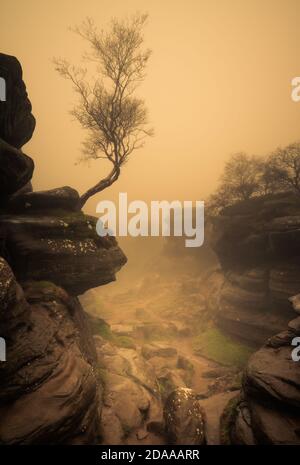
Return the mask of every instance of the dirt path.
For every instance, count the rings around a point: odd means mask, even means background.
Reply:
[[[187,302],[187,295],[182,295],[169,285],[167,286],[157,286],[156,292],[151,291],[151,286],[140,289],[130,289],[121,293],[110,293],[103,298],[105,306],[101,315],[110,325],[113,330],[122,327],[128,329],[130,336],[130,327],[134,328],[151,323],[162,328],[172,325],[182,325],[184,320],[184,310],[178,310],[185,305],[191,309],[195,301]],[[196,393],[202,395],[207,392],[212,380],[204,374],[221,367],[218,364],[194,353],[193,346],[193,337],[166,333],[162,332],[158,342],[176,348],[178,355],[186,358],[193,366],[193,374],[190,386]],[[232,392],[223,392],[201,399],[200,403],[205,410],[207,419],[206,431],[208,444],[220,444],[219,429],[219,421],[221,413],[228,402],[236,393]],[[126,444],[164,444],[164,437],[141,430],[133,432],[126,439]],[[133,338],[136,345],[136,349],[140,352],[143,345],[150,342],[148,338],[135,334]]]

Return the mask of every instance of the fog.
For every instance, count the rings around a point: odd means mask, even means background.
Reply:
[[[225,161],[231,153],[241,150],[251,153],[262,154],[299,138],[300,105],[291,100],[291,79],[300,74],[300,33],[298,20],[300,11],[299,1],[241,1],[227,0],[219,1],[179,0],[156,1],[118,0],[110,1],[88,0],[84,2],[64,0],[47,2],[13,0],[1,3],[1,43],[3,52],[17,56],[24,67],[24,76],[37,121],[37,127],[33,137],[24,149],[35,159],[36,167],[33,182],[35,189],[46,189],[63,185],[71,185],[82,193],[106,173],[107,166],[101,161],[95,161],[90,166],[74,164],[79,157],[84,133],[68,112],[76,101],[69,82],[63,80],[54,70],[52,58],[62,56],[77,64],[86,46],[81,38],[73,34],[68,28],[80,23],[87,16],[91,16],[99,27],[105,27],[112,16],[123,17],[139,10],[149,12],[149,21],[145,33],[146,43],[153,51],[146,79],[139,91],[148,106],[151,123],[155,129],[155,136],[147,141],[146,146],[133,154],[116,184],[88,202],[85,209],[94,215],[96,202],[104,198],[116,200],[119,192],[128,192],[128,199],[154,200],[158,199],[201,200],[206,198],[215,187]]]

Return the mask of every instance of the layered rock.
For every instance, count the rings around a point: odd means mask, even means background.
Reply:
[[[108,283],[115,280],[115,274],[126,262],[126,258],[113,237],[100,238],[96,232],[96,218],[86,215],[76,210],[78,194],[75,190],[67,187],[47,192],[34,192],[20,195],[11,200],[8,205],[8,211],[17,209],[18,213],[8,213],[0,216],[1,227],[8,261],[13,264],[15,274],[20,281],[31,280],[48,280],[64,288],[73,295],[78,295],[93,287]]]
[[[5,79],[6,87],[6,101],[0,103],[0,138],[4,140],[9,144],[18,149],[31,139],[35,126],[35,119],[31,112],[32,108],[31,103],[28,97],[25,84],[22,75],[22,69],[20,63],[15,57],[0,53],[0,76]]]
[[[77,299],[71,297],[62,289],[48,282],[27,282],[23,291],[16,281],[10,268],[4,260],[0,258],[1,294],[1,335],[7,340],[7,361],[0,364],[0,444],[55,444],[59,443],[76,444],[85,444],[94,443],[99,435],[99,417],[101,405],[100,392],[96,369],[97,360],[90,332],[81,307]]]
[[[7,101],[1,103],[0,124],[0,336],[6,340],[7,361],[0,364],[0,444],[94,444],[100,442],[100,417],[102,406],[102,384],[94,341],[86,320],[86,315],[76,296],[88,289],[114,280],[116,271],[127,261],[114,238],[98,238],[95,229],[96,219],[85,215],[78,210],[79,195],[74,189],[66,187],[40,192],[32,192],[30,181],[34,167],[33,161],[19,149],[31,138],[35,124],[22,75],[21,67],[15,58],[0,53],[0,75],[6,79]]]
[[[158,383],[152,366],[134,349],[121,348],[99,336],[95,337],[100,369],[102,373],[104,382],[103,406],[101,420],[102,442],[108,445],[130,443],[138,439],[147,437],[153,431],[163,431],[163,421],[162,406]]]
[[[243,387],[240,395],[233,404],[230,413],[223,418],[223,429],[228,430],[227,442],[234,444],[281,444],[285,445],[289,444],[300,445],[300,364],[292,359],[293,339],[300,336],[300,316],[290,322],[288,329],[269,339],[265,346],[255,353],[250,359],[244,374]]]
[[[4,141],[0,139],[0,193],[1,199],[0,208],[9,197],[9,196],[25,186],[31,179],[33,173],[34,165],[32,159],[19,150],[13,147]]]
[[[300,268],[299,264],[300,250],[300,205],[299,200],[294,194],[286,193],[252,199],[224,209],[221,215],[215,219],[212,237],[212,245],[219,258],[225,278],[224,283],[219,293],[218,306],[215,310],[217,324],[224,330],[232,335],[257,347],[265,342],[267,338],[283,329],[293,316],[293,312],[287,298],[300,290]]]
[[[166,425],[166,433],[171,444],[182,445],[203,445],[205,442],[205,418],[204,413],[197,400],[195,394],[191,389],[183,388],[178,388],[171,393],[166,402],[164,409],[164,414]]]

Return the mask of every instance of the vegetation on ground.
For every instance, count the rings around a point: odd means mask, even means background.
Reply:
[[[234,340],[221,332],[221,330],[214,326],[208,328],[194,338],[193,348],[196,353],[223,365],[230,366],[243,367],[247,362],[249,357],[254,350],[248,346]]]
[[[240,401],[240,396],[238,395],[230,400],[226,406],[221,416],[220,421],[220,439],[222,445],[231,445],[231,437],[230,433],[234,427],[235,421],[237,414],[237,408]]]
[[[93,335],[98,335],[109,342],[120,348],[130,348],[135,349],[136,347],[134,341],[131,337],[125,336],[117,335],[112,332],[110,327],[108,323],[106,323],[104,319],[94,317],[90,317],[90,325]]]

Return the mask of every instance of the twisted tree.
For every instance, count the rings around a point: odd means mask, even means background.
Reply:
[[[152,135],[152,130],[148,125],[147,111],[144,100],[133,95],[137,87],[145,78],[145,69],[151,54],[149,49],[143,50],[143,29],[148,15],[138,14],[127,20],[112,19],[108,32],[98,30],[91,19],[87,19],[82,25],[73,30],[90,44],[90,53],[84,57],[90,63],[96,63],[97,74],[95,79],[87,80],[87,69],[72,65],[64,59],[54,59],[56,69],[60,75],[70,81],[79,97],[79,102],[71,112],[89,134],[83,144],[83,156],[81,160],[98,159],[107,159],[112,165],[110,172],[95,185],[86,191],[80,198],[80,209],[90,197],[102,191],[114,183],[118,178],[122,167],[127,161],[132,152],[143,146],[146,137]]]

